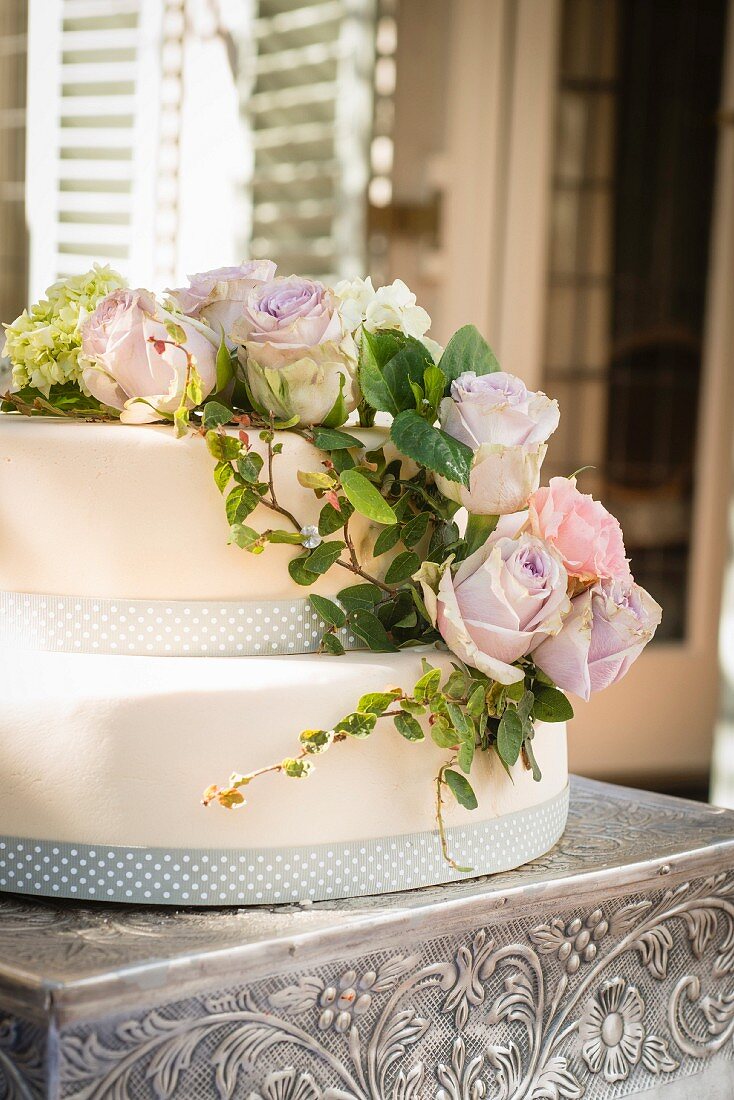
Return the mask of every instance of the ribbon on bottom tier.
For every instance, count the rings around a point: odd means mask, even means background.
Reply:
[[[0,889],[29,895],[136,904],[205,906],[277,904],[340,899],[401,891],[511,870],[544,854],[561,838],[568,815],[569,787],[542,804],[496,818],[446,829],[449,850],[472,870],[468,875],[455,872],[443,858],[436,830],[367,840],[285,848],[207,850],[74,844],[14,837],[0,837]]]
[[[119,600],[0,591],[0,646],[24,650],[142,656],[240,657],[313,653],[317,651],[326,625],[306,598],[242,602],[230,601],[177,601]],[[365,644],[346,627],[336,633],[346,649],[365,649]]]

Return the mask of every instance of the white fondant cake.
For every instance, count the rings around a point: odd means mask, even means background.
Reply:
[[[339,658],[300,652],[311,631],[302,611],[305,591],[290,579],[286,566],[294,548],[275,545],[257,557],[227,545],[228,525],[212,477],[212,459],[198,435],[176,440],[169,428],[87,424],[0,415],[0,738],[0,888],[42,894],[169,903],[256,903],[371,893],[450,880],[461,875],[442,859],[435,823],[435,775],[447,755],[429,740],[412,745],[387,724],[365,739],[347,740],[320,758],[309,781],[266,775],[249,794],[247,807],[231,812],[199,805],[203,786],[237,768],[255,769],[292,752],[302,728],[331,728],[365,692],[412,686],[421,673],[421,655],[447,670],[451,655],[420,647],[393,654],[349,653]],[[567,792],[565,725],[538,725],[533,747],[544,778],[538,783],[519,761],[507,775],[494,752],[479,754],[472,780],[480,804],[473,812],[452,803],[445,812],[449,850],[476,874],[511,868],[548,850],[564,829]],[[318,501],[295,480],[298,469],[317,469],[324,456],[300,437],[284,432],[280,501],[307,524],[318,522]],[[314,588],[331,596],[358,577],[335,567]],[[367,520],[356,518],[353,537],[359,556],[375,541]],[[273,514],[260,506],[248,521],[257,531],[273,525]],[[368,563],[383,576],[390,554]],[[370,443],[385,437],[376,430],[358,433]]]

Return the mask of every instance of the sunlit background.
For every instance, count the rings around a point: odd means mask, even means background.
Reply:
[[[158,289],[179,284],[187,272],[267,256],[281,269],[331,279],[370,272],[377,283],[403,277],[434,318],[433,336],[442,341],[467,320],[478,322],[506,367],[560,400],[563,417],[550,448],[545,472],[566,474],[585,466],[580,487],[599,495],[622,522],[636,575],[665,608],[660,635],[624,683],[580,709],[572,733],[572,764],[578,771],[706,797],[714,730],[718,721],[716,798],[734,802],[734,623],[725,617],[718,660],[722,580],[726,563],[734,381],[734,17],[726,0],[217,0],[0,0],[0,317],[9,321],[53,280],[107,259],[135,283]]]

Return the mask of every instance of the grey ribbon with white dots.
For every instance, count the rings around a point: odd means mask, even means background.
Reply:
[[[235,905],[280,904],[382,894],[454,881],[515,868],[547,852],[561,837],[568,815],[569,787],[542,804],[493,819],[447,829],[448,848],[454,859],[471,868],[469,875],[454,871],[442,856],[440,840],[436,830],[364,840],[284,848],[197,849],[151,848],[82,844],[0,836],[0,889],[29,895],[127,903],[167,905]]]
[[[326,625],[306,598],[248,602],[226,601],[157,601],[90,598],[0,591],[0,645],[25,650],[141,656],[189,656],[230,657],[316,653]],[[346,649],[365,649],[364,643],[346,628],[336,633]]]

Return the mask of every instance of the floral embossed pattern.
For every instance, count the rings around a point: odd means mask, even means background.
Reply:
[[[629,895],[557,912],[540,922],[530,914],[465,934],[412,943],[410,950],[391,948],[230,989],[214,996],[173,1001],[131,1017],[118,1017],[105,1023],[71,1025],[61,1036],[61,1095],[67,1100],[152,1100],[183,1095],[270,1100],[571,1100],[636,1094],[658,1083],[696,1074],[713,1059],[730,1059],[734,1027],[734,877],[721,874],[645,894]],[[567,963],[575,951],[580,963],[569,970]]]

